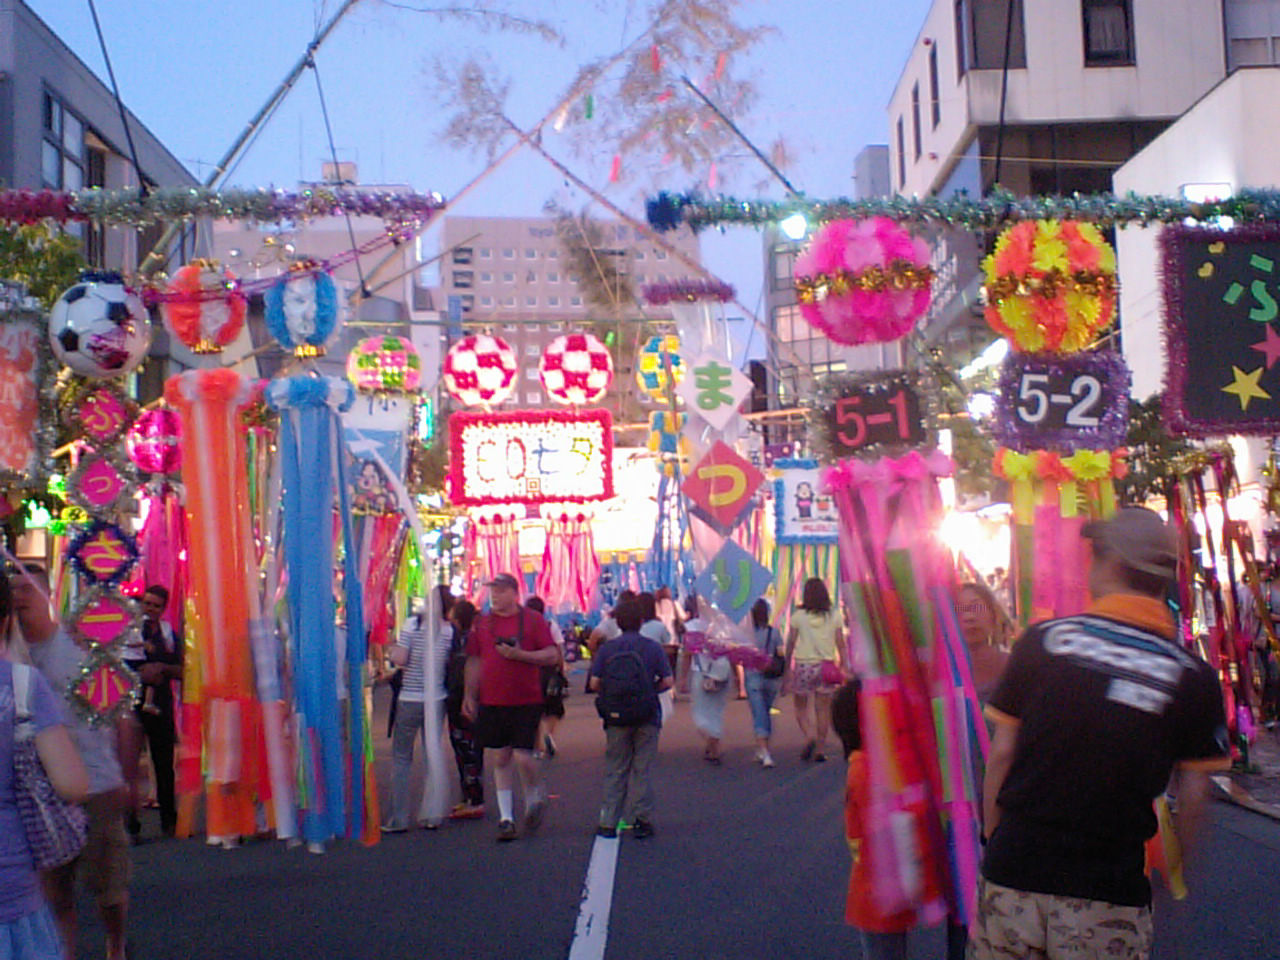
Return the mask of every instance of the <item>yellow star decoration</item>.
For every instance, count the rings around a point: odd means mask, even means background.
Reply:
[[[1236,366],[1232,365],[1234,379],[1232,383],[1220,389],[1224,392],[1236,394],[1241,404],[1242,411],[1247,411],[1250,400],[1254,398],[1265,399],[1271,399],[1271,395],[1261,388],[1258,382],[1261,375],[1264,371],[1264,367],[1259,367],[1251,373],[1246,373]]]

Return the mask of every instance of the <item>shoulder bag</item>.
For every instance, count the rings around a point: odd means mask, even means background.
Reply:
[[[12,669],[15,710],[14,733],[14,794],[36,869],[41,870],[53,868],[69,862],[77,857],[87,841],[88,827],[86,815],[79,805],[69,803],[58,796],[40,760],[35,740],[35,730],[30,711],[31,666],[15,663]]]
[[[761,670],[761,675],[768,679],[779,679],[785,674],[787,664],[785,656],[779,649],[779,638],[776,629],[769,626],[769,637],[775,639],[769,665]]]

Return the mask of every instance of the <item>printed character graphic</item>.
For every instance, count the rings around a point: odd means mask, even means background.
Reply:
[[[356,491],[353,500],[353,511],[360,513],[380,514],[393,512],[395,507],[393,494],[386,486],[378,466],[372,461],[364,461],[355,482]]]
[[[795,496],[798,519],[810,519],[812,515],[812,508],[815,497],[811,484],[805,480],[796,485]]]

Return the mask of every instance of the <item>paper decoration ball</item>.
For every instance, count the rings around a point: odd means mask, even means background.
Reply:
[[[518,373],[517,357],[511,346],[499,337],[480,334],[466,336],[451,347],[446,355],[442,373],[444,383],[449,393],[460,402],[468,406],[499,404],[507,398],[515,387]]]
[[[667,369],[668,363],[676,385],[684,379],[685,365],[680,353],[680,339],[672,334],[651,336],[637,355],[636,370],[636,381],[641,390],[654,400],[663,401],[667,400]]]
[[[414,345],[404,337],[386,335],[361,339],[349,354],[347,365],[347,377],[357,390],[366,393],[381,394],[390,393],[401,394],[418,392],[421,384],[421,359]]]
[[[539,367],[541,382],[548,395],[557,403],[579,406],[596,402],[604,396],[613,378],[613,361],[609,350],[592,334],[575,333],[558,337],[549,346],[543,355]]]
[[[885,216],[859,220],[841,219],[827,223],[815,233],[807,249],[795,260],[794,273],[800,311],[806,321],[835,342],[850,345],[890,342],[907,335],[929,307],[932,275],[928,245]]]
[[[156,409],[147,411],[140,415],[126,436],[126,445],[130,460],[144,472],[162,474],[177,473],[181,467],[181,422],[177,413],[168,409]]]
[[[164,302],[164,319],[175,337],[196,354],[215,354],[234,341],[243,327],[248,300],[239,289],[239,281],[229,269],[220,271],[215,261],[197,260],[183,266],[174,275],[166,291],[171,298]]]
[[[91,379],[101,379],[122,376],[134,370],[144,359],[151,342],[152,330],[148,314],[141,300],[126,288],[118,276],[104,275],[88,275],[85,279],[64,291],[55,303],[50,314],[48,332],[51,347],[56,359],[81,376]]]

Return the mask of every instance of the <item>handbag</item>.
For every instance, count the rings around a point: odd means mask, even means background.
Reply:
[[[84,810],[79,805],[69,803],[58,796],[40,760],[35,740],[35,731],[30,712],[31,667],[23,664],[13,664],[12,675],[15,710],[14,735],[14,791],[16,801],[36,869],[43,870],[59,866],[76,859],[88,840],[88,823]]]
[[[787,664],[785,656],[778,650],[778,646],[775,641],[769,664],[760,671],[762,676],[767,679],[779,679],[785,674]],[[776,635],[775,629],[769,626],[770,636]]]
[[[709,666],[703,667],[705,660],[699,659],[699,668],[702,675],[702,689],[708,693],[716,693],[725,688],[732,673],[732,668],[727,658],[720,657],[712,659]]]
[[[820,665],[820,680],[823,685],[828,686],[840,686],[844,684],[845,680],[845,676],[843,671],[839,665],[833,660],[823,660]]]
[[[569,684],[566,676],[561,668],[557,666],[543,666],[542,671],[544,698],[549,700],[562,699],[568,694]]]

